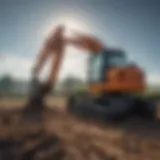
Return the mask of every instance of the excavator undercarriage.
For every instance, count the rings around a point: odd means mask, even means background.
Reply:
[[[132,116],[150,119],[156,119],[156,105],[158,101],[154,100],[145,99],[138,97],[131,96],[123,94],[116,94],[104,95],[101,97],[95,99],[89,95],[84,94],[80,94],[78,95],[74,95],[70,96],[69,101],[68,99],[67,109],[69,113],[87,118],[95,119],[106,122],[108,121],[113,122],[121,121],[128,118]]]

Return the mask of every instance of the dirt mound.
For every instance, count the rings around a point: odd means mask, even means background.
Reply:
[[[20,117],[20,112],[10,112],[7,119],[1,122],[0,129],[0,159],[5,160],[45,160],[49,160],[53,159],[58,160],[154,160],[160,160],[160,138],[155,135],[148,137],[139,136],[139,132],[136,134],[135,130],[140,131],[142,128],[134,128],[134,132],[132,132],[133,127],[128,127],[126,132],[124,125],[120,126],[101,125],[88,121],[83,121],[79,119],[72,117],[65,113],[61,112],[52,112],[54,113],[46,112],[44,115],[44,120],[40,123],[32,123],[28,124],[23,122]],[[6,115],[7,118],[7,112]]]
[[[21,159],[25,160],[36,159],[62,159],[64,156],[64,151],[61,145],[61,143],[59,139],[55,136],[53,135],[49,137],[44,134],[45,133],[29,134],[28,132],[28,136],[24,137],[23,138],[18,140],[16,139],[14,139],[0,140],[0,156],[2,160],[10,160],[14,159],[16,160]]]

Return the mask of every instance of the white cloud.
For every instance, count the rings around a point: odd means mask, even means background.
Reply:
[[[13,56],[9,56],[5,55],[5,56],[1,62],[0,65],[0,75],[7,74],[5,73],[12,75],[13,77],[20,78],[28,79],[30,75],[30,71],[29,73],[32,63],[32,61],[24,58],[21,58]]]
[[[86,79],[87,61],[87,54],[85,55],[84,53],[80,52],[79,52],[76,50],[72,48],[68,48],[68,49],[65,54],[62,63],[58,77],[60,79],[62,79],[68,76],[68,75],[72,75],[83,79]],[[47,76],[49,72],[48,73],[51,63],[52,63],[52,59],[50,59],[49,63],[45,66],[42,72],[42,76],[40,77],[45,78],[45,76]]]
[[[12,55],[6,56],[5,54],[5,58],[0,62],[0,75],[6,74],[6,73],[11,75],[16,78],[25,79],[29,79],[30,77],[30,73],[31,69],[35,62],[33,61],[36,59],[27,59],[22,57],[10,56]],[[86,56],[83,54],[79,54],[76,50],[72,49],[69,49],[65,55],[62,65],[60,69],[59,78],[61,79],[67,76],[68,75],[72,75],[80,77],[84,79],[86,76],[86,66],[85,62],[86,60]],[[51,64],[51,58],[47,65],[44,68],[40,77],[44,80],[49,73],[49,69]]]
[[[154,84],[158,85],[156,84],[160,85],[160,74],[158,75],[148,75],[147,78],[147,82],[150,84]]]

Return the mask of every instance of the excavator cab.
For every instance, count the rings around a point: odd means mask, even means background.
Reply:
[[[69,98],[68,105],[68,109],[71,113],[94,117],[100,117],[100,119],[105,119],[109,120],[122,119],[131,114],[135,109],[135,105],[137,108],[137,99],[136,94],[144,92],[146,87],[145,78],[143,71],[136,65],[129,62],[124,51],[119,49],[107,49],[98,54],[92,54],[88,64],[89,72],[88,83],[89,93],[85,94],[81,94],[73,95]],[[144,109],[145,113],[147,111],[151,113],[149,109]]]
[[[107,49],[100,53],[101,54],[93,55],[91,56],[89,64],[89,90],[92,94],[97,95],[103,92],[110,93],[136,93],[145,91],[145,79],[143,71],[136,65],[134,64],[129,63],[125,53],[123,50],[117,49]]]

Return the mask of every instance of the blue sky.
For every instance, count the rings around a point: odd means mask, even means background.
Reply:
[[[74,0],[26,0],[28,1],[20,0],[0,0],[0,54],[4,55],[0,63],[0,74],[9,73],[18,78],[29,78],[31,67],[34,63],[35,58],[44,40],[45,35],[53,28],[53,24],[58,23],[60,19],[72,24],[76,27],[90,33],[94,34],[104,41],[107,46],[117,46],[123,48],[126,52],[129,58],[137,62],[140,66],[144,68],[150,81],[156,82],[160,83],[160,73],[159,69],[160,51],[160,0],[80,0],[82,1]],[[69,74],[72,74],[84,78],[86,69],[86,55],[72,48],[67,51],[65,60],[60,75],[61,79]],[[77,70],[73,70],[74,67]]]

